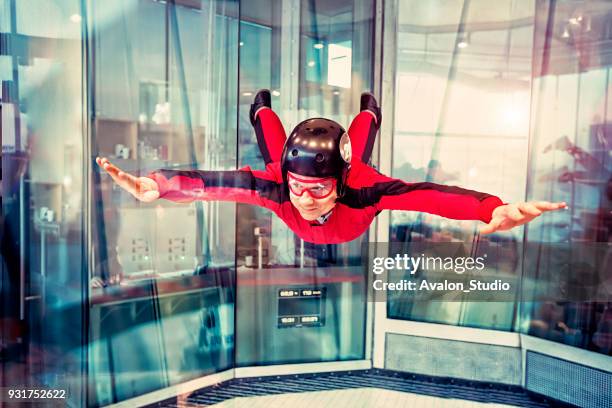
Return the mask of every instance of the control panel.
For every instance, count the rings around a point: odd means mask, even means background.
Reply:
[[[302,327],[319,327],[325,325],[325,299],[326,289],[323,287],[305,287],[300,288],[284,288],[278,290],[278,305],[277,328]]]

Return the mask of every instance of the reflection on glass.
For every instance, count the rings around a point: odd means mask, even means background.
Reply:
[[[236,365],[243,366],[364,359],[365,289],[363,262],[360,246],[367,236],[343,245],[314,245],[301,240],[270,212],[259,208],[238,204],[237,264]],[[266,16],[261,16],[261,2],[245,2],[241,3],[240,74],[240,126],[239,163],[254,168],[263,168],[264,162],[258,148],[255,133],[248,117],[250,105],[258,89],[267,88],[272,91],[272,108],[280,117],[288,134],[298,122],[310,117],[326,117],[337,121],[347,127],[352,117],[358,113],[359,95],[372,87],[373,2],[342,2],[300,1],[300,7],[287,7],[288,3],[269,1]],[[288,298],[283,293],[296,293]]]
[[[562,290],[572,286],[597,288],[588,299],[562,301],[534,301],[534,292],[525,290],[523,294],[524,306],[521,312],[521,331],[532,335],[610,355],[612,350],[612,253],[609,247],[612,229],[612,137],[611,70],[612,62],[609,58],[612,21],[612,4],[606,3],[578,5],[573,1],[538,2],[536,25],[534,100],[532,108],[533,147],[528,186],[528,198],[535,197],[567,201],[570,209],[529,226],[527,238],[531,250],[526,253],[525,279],[534,283],[536,288],[558,287]],[[547,247],[547,243],[555,243],[558,247],[569,248],[560,255]],[[550,32],[545,31],[551,22]]]
[[[85,385],[83,336],[85,332],[83,306],[86,302],[87,288],[82,277],[88,274],[83,256],[86,252],[84,214],[83,175],[84,161],[82,155],[85,137],[83,127],[81,23],[70,21],[71,14],[80,14],[81,3],[77,1],[51,1],[29,2],[3,1],[0,5],[0,30],[3,38],[0,74],[1,78],[2,192],[0,268],[1,272],[0,321],[0,383],[2,387],[31,385],[37,388],[66,389],[69,405],[82,406],[80,391]]]
[[[96,167],[93,176],[93,234],[95,261],[92,276],[90,363],[90,404],[101,405],[124,400],[138,395],[232,367],[234,342],[234,205],[225,203],[206,203],[178,204],[163,200],[150,204],[141,203],[115,185],[110,178]],[[129,173],[144,175],[155,169],[234,169],[236,162],[236,103],[238,39],[238,3],[230,1],[163,2],[135,0],[123,2],[93,2],[91,11],[90,56],[93,66],[92,156],[105,156]]]
[[[508,202],[523,201],[528,140],[534,5],[533,1],[505,3],[509,6],[490,8],[483,3],[458,1],[399,2],[397,51],[395,87],[395,119],[393,159],[393,176],[411,182],[427,181],[442,184],[459,186],[496,195]],[[491,274],[515,282],[519,280],[521,228],[476,239],[476,222],[449,220],[425,213],[392,212],[391,217],[390,240],[398,242],[465,242],[466,251],[481,255],[486,247],[491,258],[486,265]],[[388,317],[505,330],[513,329],[515,304],[511,302],[482,303],[461,301],[449,302],[411,302],[409,298],[400,295],[388,301]]]
[[[478,248],[498,246],[497,262],[491,266],[497,272],[521,281],[524,290],[516,295],[519,302],[475,304],[466,302],[439,303],[413,302],[399,295],[388,302],[390,317],[507,330],[517,328],[524,333],[607,354],[612,350],[611,278],[610,223],[612,180],[610,157],[612,150],[609,93],[611,80],[609,46],[612,6],[594,5],[577,6],[575,2],[514,2],[510,10],[496,8],[493,14],[478,10],[478,4],[457,1],[454,8],[445,3],[445,13],[430,13],[444,6],[436,2],[400,5],[400,36],[398,53],[396,106],[402,106],[402,114],[396,114],[394,173],[402,178],[466,185],[482,191],[494,192],[508,201],[522,201],[525,182],[528,200],[539,199],[568,202],[569,211],[552,213],[533,222],[524,234],[519,230],[479,239]],[[461,224],[422,214],[393,213],[391,239],[401,242],[471,241],[474,234],[473,224]],[[532,134],[529,162],[526,147],[528,131]],[[514,310],[520,305],[518,320],[514,322]],[[521,174],[528,162],[528,180]],[[549,301],[541,293],[555,293]]]

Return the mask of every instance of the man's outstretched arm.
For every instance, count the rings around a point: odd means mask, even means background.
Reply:
[[[195,200],[216,201],[231,201],[262,206],[274,210],[281,201],[279,185],[273,180],[273,176],[269,172],[252,170],[247,167],[239,170],[221,171],[179,170],[158,170],[150,173],[145,177],[137,177],[124,172],[112,164],[105,158],[97,158],[97,163],[108,172],[114,181],[141,201],[148,202],[161,198],[176,202],[190,202]]]
[[[486,234],[501,230],[507,230],[519,225],[525,224],[545,212],[565,208],[566,203],[552,203],[544,201],[512,204],[504,204],[501,199],[493,195],[463,188],[432,183],[409,183],[382,175],[375,170],[364,166],[358,174],[361,187],[356,190],[349,189],[347,196],[343,199],[349,206],[352,202],[361,206],[373,205],[379,211],[386,209],[395,210],[420,211],[438,215],[448,218],[463,220],[480,220],[487,224],[481,227],[481,232]]]

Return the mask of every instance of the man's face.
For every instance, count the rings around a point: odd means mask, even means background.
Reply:
[[[303,176],[294,173],[288,172],[288,179],[290,194],[290,200],[305,220],[312,221],[326,214],[334,208],[337,197],[336,184],[335,179],[331,178],[323,179],[315,177]]]

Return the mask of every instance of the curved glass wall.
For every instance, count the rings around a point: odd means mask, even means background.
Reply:
[[[247,113],[257,90],[271,88],[273,106],[288,132],[305,117],[327,116],[346,126],[359,109],[359,94],[373,87],[374,1],[232,1],[228,0],[32,1],[4,0],[0,2],[0,63],[2,130],[2,263],[0,330],[1,386],[33,384],[66,390],[72,406],[102,406],[233,367],[365,359],[365,260],[360,248],[367,235],[343,245],[312,245],[300,240],[268,211],[240,204],[205,202],[177,204],[164,200],[144,205],[116,187],[94,164],[95,155],[106,156],[125,170],[141,175],[158,168],[217,170],[264,166]],[[496,262],[489,265],[495,273],[531,284],[509,302],[413,302],[400,296],[388,299],[388,317],[521,332],[610,355],[610,252],[605,248],[589,260],[587,248],[572,259],[552,257],[546,245],[610,245],[610,74],[611,6],[604,2],[503,1],[490,8],[487,1],[398,1],[393,176],[409,181],[430,181],[490,192],[512,202],[527,199],[566,200],[571,210],[542,217],[527,228],[478,238],[474,223],[405,212],[391,213],[390,240],[405,243],[464,242],[468,251],[495,250]],[[589,296],[542,301],[536,297],[537,288],[574,287],[578,278],[598,290]],[[288,292],[301,294],[295,299],[283,299]]]
[[[83,208],[87,201],[83,154],[86,143],[84,127],[82,43],[81,24],[81,1],[50,1],[40,2],[5,0],[0,3],[0,52],[2,163],[2,191],[0,271],[0,387],[47,388],[61,390],[59,396],[75,406],[80,405],[85,387],[87,356],[84,346],[87,316],[87,268],[85,262],[87,225]]]
[[[534,1],[504,1],[492,7],[485,1],[398,1],[395,95],[395,124],[393,140],[393,176],[411,182],[427,181],[447,185],[453,185],[497,195],[507,202],[521,201],[524,197],[528,146],[534,6]],[[522,240],[522,229],[480,237],[477,233],[477,223],[472,221],[457,221],[423,213],[393,212],[391,216],[390,241],[406,243],[430,243],[463,242],[466,252],[479,256],[486,252],[490,255],[486,273],[517,283],[520,276],[520,244]],[[388,317],[512,331],[516,302],[469,302],[459,299],[449,302],[413,302],[405,294],[389,299]],[[418,278],[427,280],[427,273],[423,272]]]
[[[111,178],[95,166],[93,174],[93,240],[95,249],[91,282],[90,353],[89,377],[91,382],[90,405],[107,404],[233,367],[235,276],[235,206],[230,203],[203,203],[179,204],[164,200],[149,204],[141,203],[115,185]],[[167,2],[135,1],[91,2],[90,14],[91,110],[92,148],[90,160],[104,155],[125,171],[142,176],[158,168],[219,170],[236,168],[236,109],[238,49],[238,3],[233,1],[185,1]]]
[[[237,277],[236,366],[246,366],[344,360],[365,358],[365,259],[361,252],[361,243],[367,240],[367,234],[350,243],[338,245],[314,245],[301,240],[270,212],[256,207],[238,204],[236,247]],[[264,164],[248,114],[254,96],[261,87],[271,89],[273,109],[281,119],[287,134],[301,121],[310,117],[328,117],[348,128],[351,119],[359,112],[359,95],[372,88],[374,1],[277,1],[259,0],[240,4],[240,46],[239,135],[238,158],[240,165],[263,170]],[[282,292],[300,292],[299,299],[283,299]],[[302,297],[303,293],[317,294],[312,298]],[[310,318],[317,321],[301,324]]]
[[[605,2],[581,3],[573,1],[537,2],[532,115],[532,143],[527,198],[566,201],[570,209],[530,224],[526,235],[525,278],[536,283],[522,295],[524,300],[521,320],[521,332],[612,356],[612,250],[610,246],[612,235],[612,61],[612,4]],[[543,298],[538,295],[543,288],[553,288],[568,296]]]
[[[510,331],[516,331],[609,355],[611,351],[612,327],[610,310],[612,269],[610,248],[611,152],[610,53],[612,6],[606,2],[544,1],[507,1],[490,8],[484,2],[459,0],[455,2],[399,2],[393,172],[395,176],[410,181],[429,181],[460,186],[494,194],[509,202],[532,200],[567,201],[570,210],[546,214],[524,228],[478,237],[475,222],[453,221],[425,214],[393,212],[390,230],[391,242],[410,243],[462,242],[471,254],[495,253],[497,261],[488,263],[495,276],[518,283],[514,302],[470,302],[455,298],[453,302],[415,302],[405,295],[396,295],[388,301],[388,317]]]
[[[374,2],[256,1],[113,1],[77,3],[48,1],[36,5],[8,0],[2,2],[2,53],[0,61],[2,80],[3,188],[2,350],[5,355],[26,344],[20,355],[33,369],[16,374],[24,365],[3,365],[3,385],[24,383],[35,374],[35,363],[41,384],[62,386],[69,381],[75,405],[101,406],[236,366],[363,359],[365,347],[365,274],[360,245],[368,236],[344,245],[311,245],[298,239],[278,219],[258,208],[218,202],[174,203],[162,200],[144,205],[116,186],[93,160],[103,155],[124,170],[140,176],[158,168],[175,169],[228,170],[239,166],[264,167],[247,113],[258,88],[271,88],[274,107],[288,130],[309,116],[329,116],[346,126],[358,112],[360,92],[372,89]],[[294,289],[311,298],[285,301],[280,294]],[[284,325],[287,314],[300,315],[299,324]],[[319,316],[315,323],[300,319],[303,314]],[[41,352],[35,359],[28,351]]]

